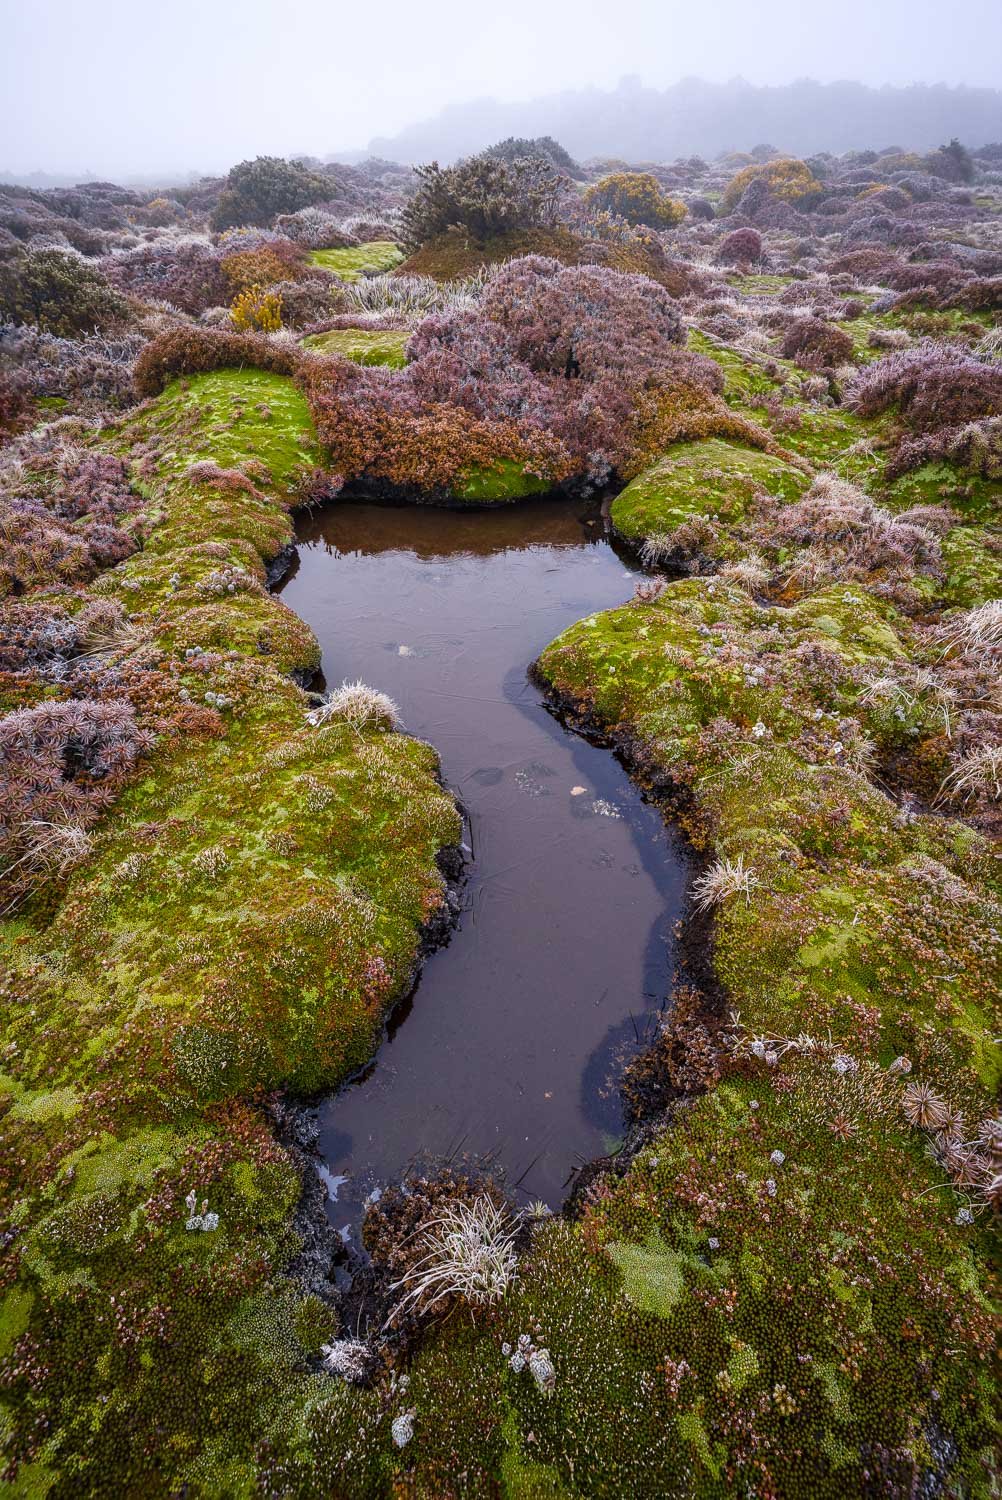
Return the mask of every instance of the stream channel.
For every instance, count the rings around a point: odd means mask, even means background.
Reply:
[[[394,1011],[378,1054],[362,1073],[319,1104],[321,1173],[329,1189],[328,1213],[346,1243],[356,1234],[367,1196],[425,1158],[493,1158],[522,1202],[541,1200],[558,1209],[582,1163],[615,1149],[624,1131],[616,1081],[624,1063],[649,1036],[672,985],[674,924],[681,912],[686,875],[682,845],[632,783],[616,756],[565,727],[527,676],[528,665],[563,628],[593,612],[623,603],[632,594],[636,570],[613,550],[599,505],[549,499],[475,511],[340,502],[297,518],[297,555],[278,592],[318,635],[326,685],[360,678],[398,702],[406,730],[436,746],[444,779],[464,806],[467,868],[459,923],[447,945],[428,957],[414,993]]]

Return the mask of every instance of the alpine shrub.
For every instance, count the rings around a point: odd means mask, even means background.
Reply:
[[[605,176],[586,190],[585,199],[590,205],[617,215],[634,225],[641,224],[660,229],[675,227],[688,215],[685,204],[662,193],[657,179],[649,173],[620,172]]]
[[[684,334],[676,303],[661,286],[645,277],[621,274],[596,266],[566,267],[533,255],[509,262],[487,281],[477,303],[426,317],[408,344],[408,365],[400,372],[346,366],[337,360],[304,366],[303,379],[321,438],[331,447],[334,467],[347,478],[363,474],[403,484],[428,482],[433,453],[434,483],[444,485],[472,464],[509,458],[554,481],[575,474],[599,478],[628,461],[635,424],[657,396],[684,379],[713,390],[720,377],[715,364],[678,348]]]
[[[720,201],[719,210],[722,215],[731,213],[753,182],[762,183],[766,196],[787,203],[796,203],[820,189],[821,185],[814,177],[809,167],[803,161],[793,158],[781,158],[760,165],[754,163],[740,170],[726,187]]]
[[[18,250],[0,259],[0,321],[34,325],[47,332],[66,337],[92,332],[125,321],[129,307],[109,286],[101,273],[77,255],[57,250]]]
[[[852,360],[854,353],[854,345],[851,337],[836,325],[815,317],[795,319],[786,331],[781,346],[782,357],[792,359],[800,368],[813,369],[836,367]]]
[[[456,225],[480,240],[505,233],[553,224],[562,181],[549,160],[541,157],[523,158],[509,162],[484,154],[443,169],[436,161],[416,169],[422,185],[402,213],[402,228],[406,244],[417,248]]]
[[[717,259],[724,264],[750,264],[758,262],[762,258],[763,244],[760,232],[749,226],[734,230],[725,237],[718,248]]]
[[[332,181],[315,173],[298,163],[281,158],[262,156],[241,163],[231,168],[227,176],[224,189],[211,216],[211,227],[218,230],[239,225],[269,225],[278,214],[288,214],[330,199],[335,191]]]
[[[231,295],[230,283],[223,268],[221,253],[206,240],[190,236],[165,236],[153,241],[106,257],[102,263],[102,271],[113,286],[143,301],[163,301],[195,316],[209,308],[227,304]]]

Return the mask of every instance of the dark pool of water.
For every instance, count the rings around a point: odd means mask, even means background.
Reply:
[[[320,1143],[334,1224],[354,1226],[371,1189],[398,1179],[416,1156],[494,1155],[520,1196],[559,1206],[579,1165],[613,1147],[623,1131],[614,1078],[668,993],[673,965],[672,929],[681,907],[685,871],[681,850],[612,754],[564,728],[526,677],[528,664],[567,624],[630,597],[634,573],[611,549],[601,512],[571,501],[540,501],[493,511],[465,512],[341,503],[299,519],[297,561],[281,586],[282,598],[317,632],[327,684],[360,678],[397,700],[407,729],[438,747],[445,779],[468,810],[469,865],[460,923],[449,944],[429,958],[413,997],[398,1011],[373,1066],[320,1107]]]

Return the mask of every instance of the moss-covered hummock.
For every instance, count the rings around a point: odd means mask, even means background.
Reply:
[[[810,474],[775,456],[714,438],[702,442],[675,445],[663,458],[632,481],[612,504],[611,515],[616,532],[625,540],[637,546],[652,535],[667,539],[687,522],[702,521],[708,542],[714,532],[724,551],[714,550],[714,556],[725,556],[724,536],[727,525],[743,517],[753,499],[764,493],[786,500],[796,499],[808,486]]]
[[[405,349],[410,336],[410,330],[372,330],[361,328],[345,328],[309,336],[303,340],[304,346],[326,354],[337,354],[363,365],[384,365],[401,369],[405,362]]]
[[[476,505],[507,504],[528,497],[547,493],[553,489],[552,482],[530,473],[511,460],[502,460],[490,468],[472,468],[456,482],[451,499]]]
[[[21,1465],[11,1495],[136,1493],[151,1486],[224,1496],[251,1492],[255,1450],[273,1424],[282,1432],[328,1382],[308,1374],[308,1356],[336,1332],[336,1314],[282,1277],[299,1243],[291,1225],[300,1179],[259,1106],[274,1089],[330,1087],[369,1056],[387,1008],[412,982],[422,926],[443,904],[444,886],[435,857],[460,836],[457,809],[438,784],[434,750],[382,726],[307,722],[307,700],[288,674],[317,664],[317,645],[307,627],[262,587],[266,564],[289,540],[297,479],[316,460],[305,405],[287,379],[244,369],[179,382],[104,440],[129,456],[158,516],[145,549],[97,581],[97,592],[122,599],[150,662],[173,661],[189,701],[202,706],[203,735],[157,750],[97,830],[92,859],[70,878],[61,897],[2,924],[4,1035],[0,1082],[6,1154],[6,1254],[0,1306],[7,1462]]]
[[[310,263],[323,269],[333,272],[343,280],[350,282],[359,280],[362,275],[388,272],[396,268],[404,259],[404,253],[394,241],[372,241],[357,246],[312,251],[308,258]]]

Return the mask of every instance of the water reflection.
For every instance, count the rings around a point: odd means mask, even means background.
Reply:
[[[399,702],[408,731],[433,742],[441,753],[444,776],[468,809],[467,839],[472,853],[460,927],[447,947],[429,959],[414,997],[397,1016],[372,1068],[321,1107],[321,1148],[329,1172],[342,1181],[328,1211],[339,1226],[355,1222],[368,1192],[399,1175],[417,1154],[494,1153],[521,1194],[559,1205],[576,1165],[610,1148],[622,1129],[613,1077],[670,988],[673,925],[682,905],[683,869],[680,850],[612,755],[564,729],[526,677],[527,664],[568,623],[630,597],[633,575],[609,544],[600,510],[565,501],[541,501],[484,513],[342,504],[300,518],[298,564],[281,585],[284,600],[318,633],[328,682],[361,677]]]

